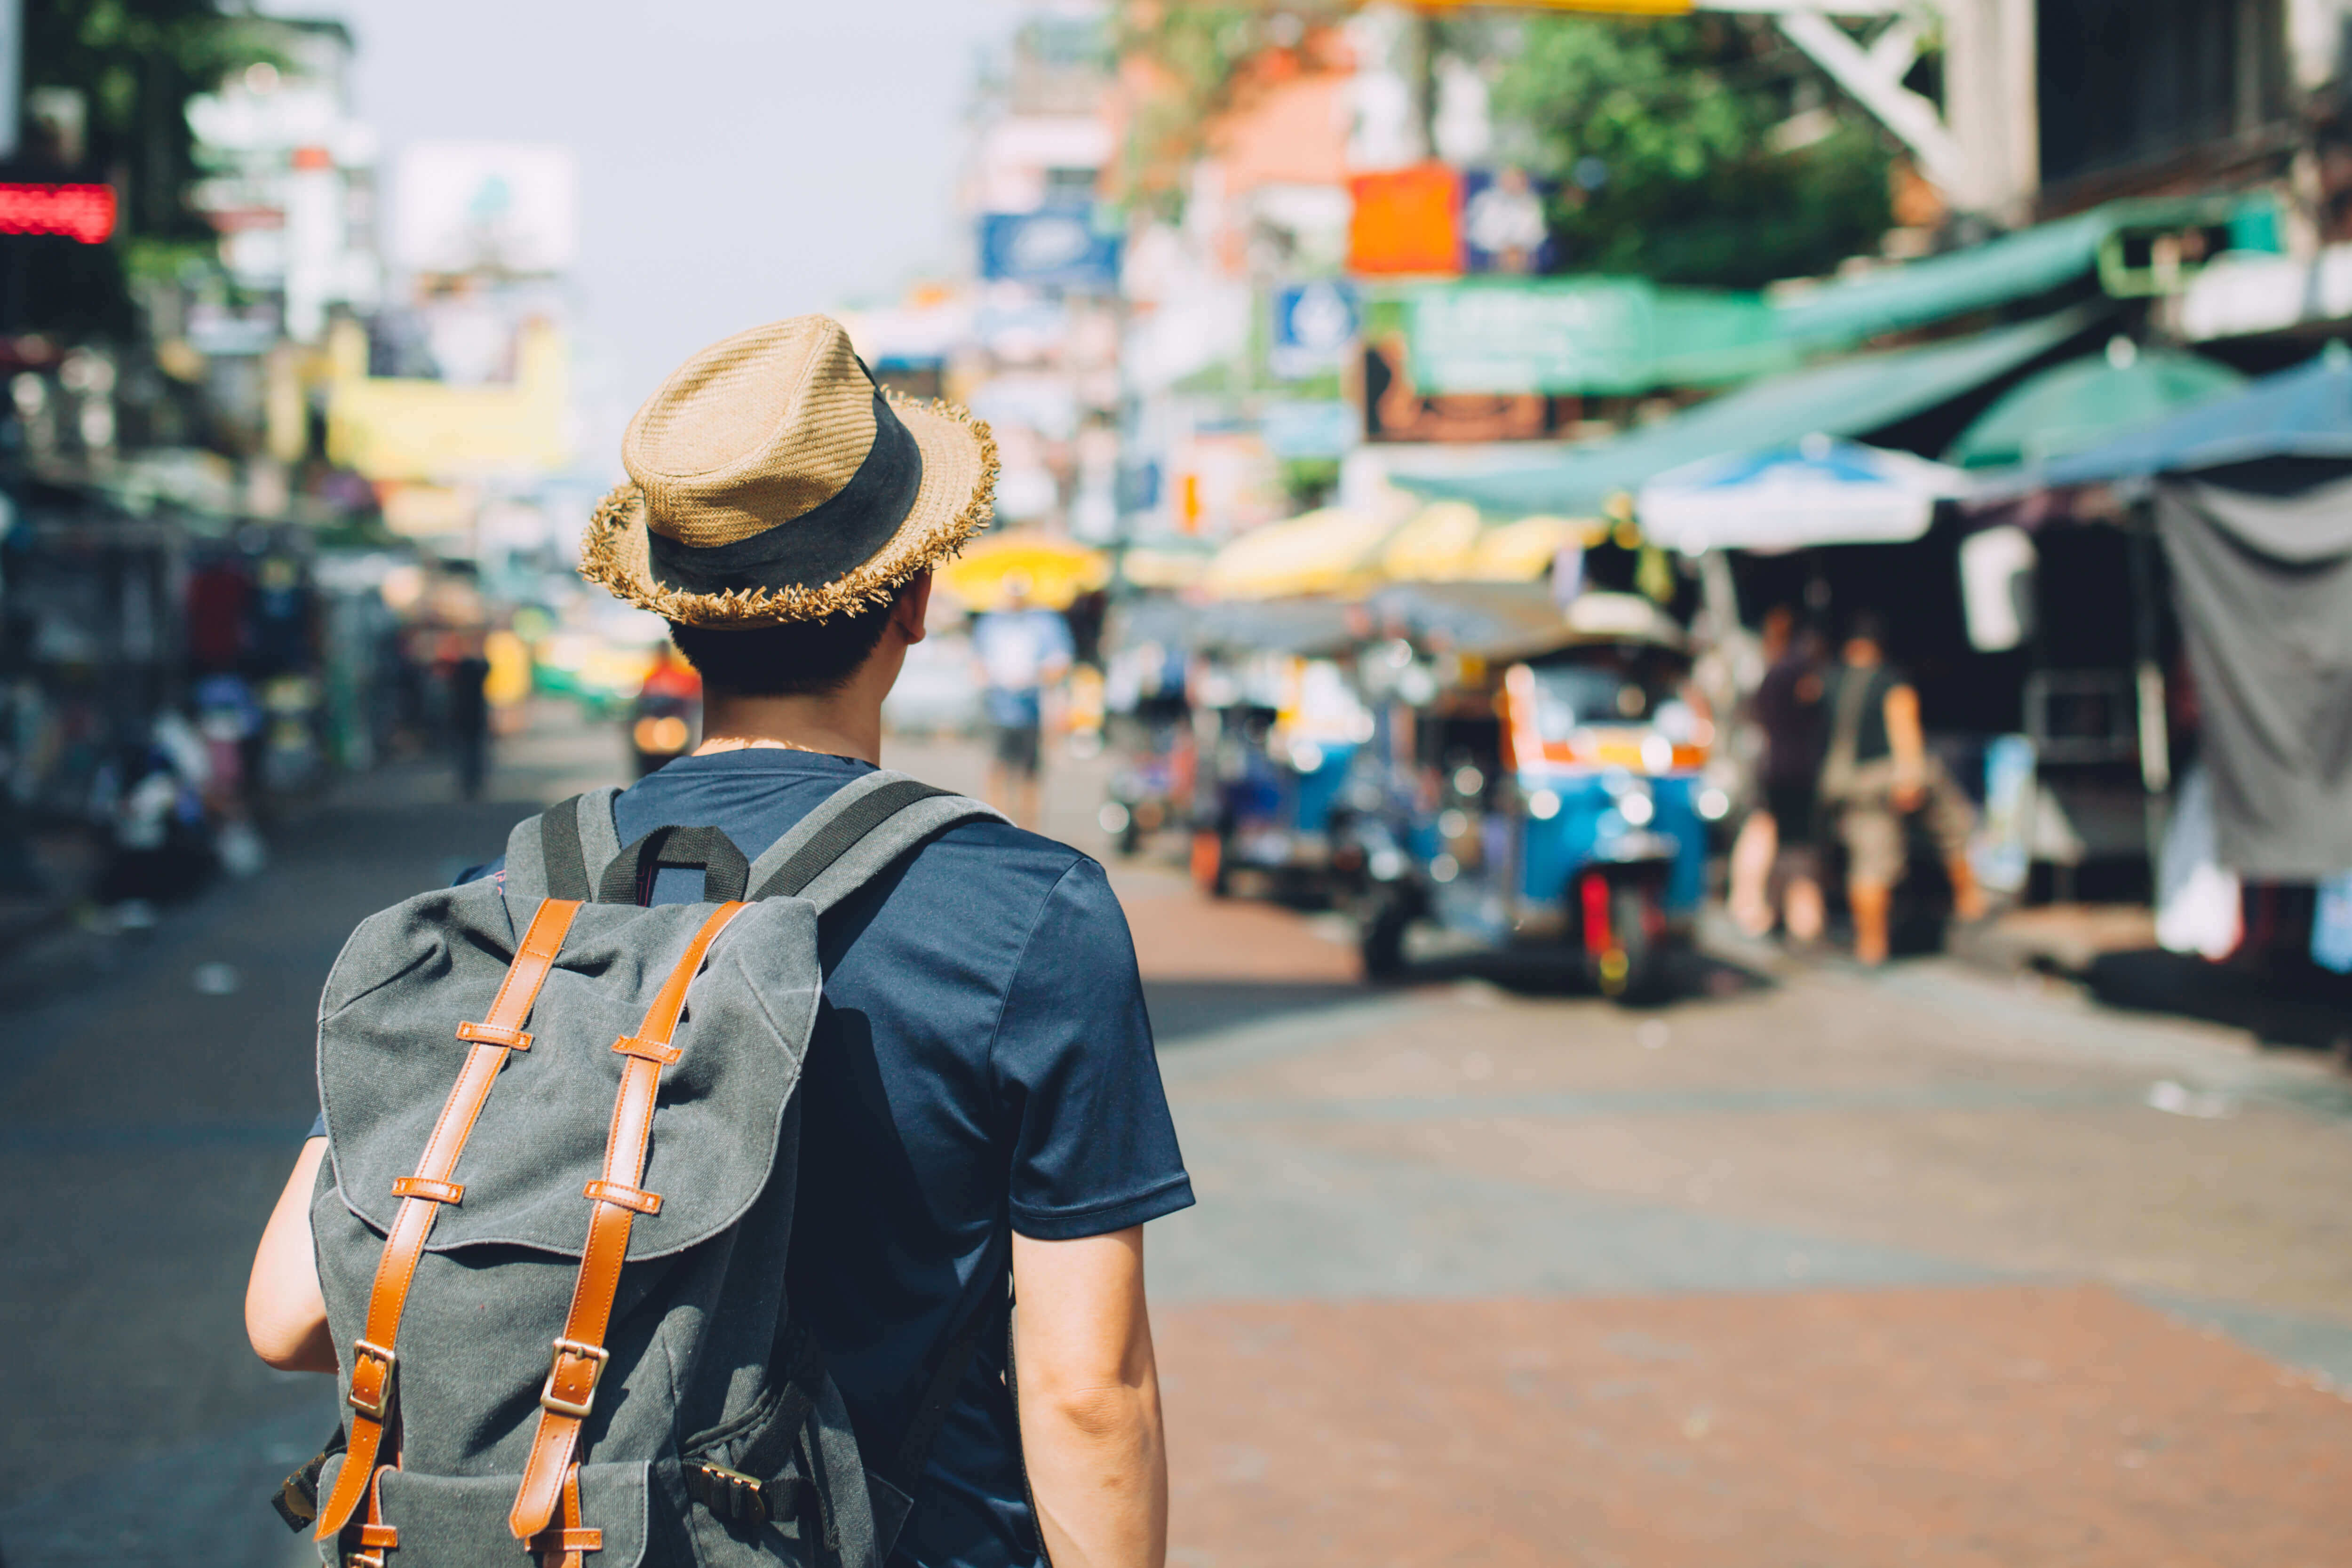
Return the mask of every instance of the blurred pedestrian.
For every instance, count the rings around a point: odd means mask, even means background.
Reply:
[[[645,776],[693,749],[699,723],[702,687],[700,675],[667,641],[656,648],[653,661],[632,704],[630,733],[637,776]]]
[[[1823,753],[1824,650],[1820,636],[1811,626],[1800,627],[1794,608],[1784,604],[1768,612],[1759,634],[1767,670],[1750,703],[1749,714],[1764,739],[1758,777],[1759,801],[1749,813],[1733,847],[1730,911],[1736,922],[1751,935],[1763,936],[1772,929],[1777,911],[1790,936],[1803,943],[1818,940],[1825,924],[1816,845],[1819,809],[1818,790]]]
[[[491,668],[478,643],[469,639],[462,645],[447,667],[447,718],[460,795],[467,801],[478,800],[483,792],[488,767],[489,734],[489,705],[486,686]]]
[[[1061,615],[1031,606],[1029,579],[1017,572],[1003,579],[1003,608],[977,617],[971,640],[985,689],[985,707],[993,739],[989,787],[991,799],[1018,825],[1034,829],[1039,820],[1044,693],[1069,672],[1074,650],[1068,628]]]
[[[1888,955],[1891,893],[1906,869],[1908,818],[1920,813],[1944,860],[1957,918],[1974,921],[1984,913],[1984,899],[1966,854],[1975,812],[1948,774],[1926,749],[1916,692],[1906,675],[1884,658],[1884,621],[1867,609],[1852,616],[1839,667],[1830,676],[1822,701],[1830,730],[1819,785],[1822,806],[1833,815],[1847,858],[1847,887],[1857,958],[1869,965],[1883,963]]]

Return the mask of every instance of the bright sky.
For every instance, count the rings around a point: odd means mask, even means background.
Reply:
[[[566,143],[581,160],[582,258],[572,289],[579,309],[578,363],[592,468],[618,468],[618,424],[687,353],[737,329],[781,317],[893,295],[908,279],[950,264],[957,253],[948,207],[979,46],[1008,36],[1018,11],[1008,0],[286,0],[265,7],[283,15],[341,16],[357,36],[356,111],[384,138],[387,195],[393,158],[404,143],[437,138]]]

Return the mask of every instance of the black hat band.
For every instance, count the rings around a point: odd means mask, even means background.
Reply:
[[[698,594],[819,587],[840,579],[872,559],[895,535],[913,509],[922,480],[922,458],[918,443],[878,391],[875,394],[876,438],[853,478],[838,493],[800,517],[730,544],[694,547],[647,529],[650,575],[662,587]]]

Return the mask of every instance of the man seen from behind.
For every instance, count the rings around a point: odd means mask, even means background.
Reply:
[[[890,1563],[907,1568],[1155,1568],[1164,1561],[1168,1497],[1157,1379],[1144,1292],[1142,1225],[1193,1202],[1163,1095],[1129,930],[1099,865],[1066,847],[992,817],[950,827],[825,914],[818,928],[826,1021],[813,1037],[800,1088],[800,1175],[784,1293],[827,1357],[866,1454],[887,1453],[908,1427],[940,1346],[980,1324],[979,1349],[941,1426]],[[927,626],[931,567],[986,522],[996,464],[986,429],[954,408],[885,396],[830,319],[807,316],[740,333],[695,356],[637,414],[624,447],[630,477],[591,525],[583,572],[623,598],[663,616],[704,686],[702,744],[616,796],[613,816],[622,844],[668,823],[714,826],[753,858],[838,789],[878,767],[883,700]],[[308,1142],[260,1245],[247,1300],[247,1331],[263,1358],[279,1368],[333,1371],[308,1211],[327,1139]],[[700,871],[656,870],[640,901],[690,904],[702,897]]]

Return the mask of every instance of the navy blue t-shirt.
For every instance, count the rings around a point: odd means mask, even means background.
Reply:
[[[1019,1467],[1016,1418],[1003,1382],[1009,1229],[1048,1241],[1107,1234],[1171,1213],[1193,1202],[1164,1098],[1129,929],[1099,865],[1067,847],[995,821],[955,826],[829,912],[820,931],[827,1011],[803,1077],[802,1167],[787,1285],[793,1313],[819,1337],[862,1440],[886,1453],[903,1434],[940,1348],[975,1312],[988,1315],[975,1363],[935,1444],[916,1510],[891,1561],[928,1568],[1024,1568],[1040,1561]],[[618,796],[615,825],[624,845],[660,826],[717,826],[752,858],[868,763],[763,747],[679,759]],[[698,901],[701,872],[667,868],[656,877],[655,903]]]

